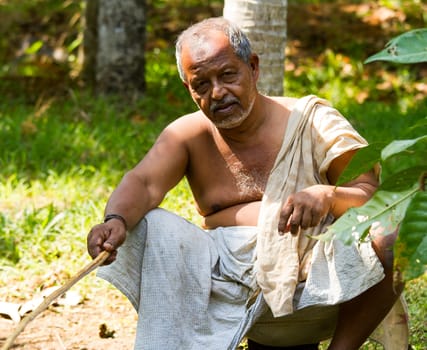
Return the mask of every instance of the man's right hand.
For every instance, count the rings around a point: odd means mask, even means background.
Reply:
[[[125,241],[126,237],[126,229],[123,223],[119,220],[115,219],[108,220],[108,222],[96,225],[90,231],[87,237],[87,248],[90,255],[93,259],[97,257],[101,252],[105,250],[111,253],[108,259],[104,262],[104,266],[110,264],[116,259],[117,253],[117,248]]]

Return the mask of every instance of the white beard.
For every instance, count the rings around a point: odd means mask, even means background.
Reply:
[[[253,106],[255,102],[255,98],[253,98],[249,105],[247,109],[238,114],[235,114],[228,117],[220,121],[215,121],[214,124],[217,128],[222,129],[231,129],[240,125],[246,120],[252,110]]]

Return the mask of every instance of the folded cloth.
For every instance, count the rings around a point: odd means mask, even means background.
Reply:
[[[298,100],[290,115],[287,128],[282,145],[270,175],[262,201],[258,223],[256,270],[257,282],[261,289],[265,299],[275,317],[291,314],[294,310],[293,300],[297,284],[308,279],[324,285],[327,284],[330,290],[335,290],[338,294],[326,291],[327,295],[307,300],[303,294],[303,304],[314,302],[322,304],[328,297],[334,303],[359,294],[383,278],[383,271],[380,264],[375,264],[375,268],[360,271],[362,275],[358,281],[346,280],[351,272],[346,270],[352,268],[354,262],[346,262],[346,255],[339,257],[335,242],[319,243],[316,252],[316,259],[327,263],[327,268],[323,269],[324,265],[317,266],[312,255],[312,250],[317,241],[309,237],[318,235],[335,219],[329,214],[318,226],[301,231],[296,235],[278,235],[278,226],[281,208],[289,195],[316,184],[329,184],[327,177],[327,170],[334,159],[349,151],[365,147],[367,143],[354,129],[346,119],[335,109],[331,108],[328,102],[313,95],[309,95]],[[314,268],[310,277],[308,272],[312,265]],[[344,283],[346,288],[340,290]],[[312,290],[308,294],[313,297]],[[356,286],[357,282],[363,283]]]
[[[313,256],[314,261],[313,272],[305,283],[300,283],[294,297],[295,314],[272,320],[269,309],[261,293],[249,307],[248,301],[257,289],[254,268],[257,227],[233,226],[206,231],[178,216],[163,209],[156,209],[149,212],[143,220],[129,233],[125,242],[119,249],[116,262],[99,268],[97,275],[113,284],[126,295],[138,313],[137,333],[135,344],[135,350],[180,349],[235,350],[248,331],[258,340],[275,342],[271,345],[292,345],[293,338],[281,337],[277,330],[295,325],[295,319],[305,328],[314,327],[311,336],[321,340],[330,335],[328,330],[305,319],[307,314],[306,307],[312,305],[332,305],[349,298],[346,292],[352,278],[356,287],[360,284],[360,275],[367,276],[378,260],[369,244],[361,244],[365,248],[361,250],[354,246],[344,246],[339,242],[332,246],[328,260],[317,260],[316,244]],[[338,256],[348,262],[342,266],[347,275],[343,284],[339,285],[341,269],[333,268],[328,271],[334,264],[342,265],[334,259]],[[327,317],[333,326],[333,308],[315,309],[324,315],[318,319]],[[270,324],[273,333],[265,334]],[[336,279],[337,283],[333,284],[329,281]]]
[[[156,209],[149,212],[143,220],[129,233],[125,242],[118,250],[117,260],[110,265],[99,268],[98,275],[113,284],[127,296],[138,313],[137,334],[134,348],[140,350],[177,349],[227,349],[238,331],[240,324],[246,313],[246,301],[256,285],[253,270],[256,236],[256,227],[227,227],[206,231],[176,215],[162,209]]]

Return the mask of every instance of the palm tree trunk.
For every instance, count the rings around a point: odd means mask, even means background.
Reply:
[[[283,95],[284,67],[285,56],[286,34],[287,0],[225,0],[223,12],[224,17],[239,25],[247,35],[251,43],[254,52],[260,56],[260,76],[258,84],[258,88],[260,92],[270,95]]]
[[[97,91],[103,93],[114,93],[125,94],[128,96],[136,96],[145,90],[145,79],[144,75],[145,71],[144,46],[145,42],[145,0],[99,0],[98,21],[98,39],[98,49],[96,59],[96,79]]]

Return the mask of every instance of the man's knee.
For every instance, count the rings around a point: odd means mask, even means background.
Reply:
[[[381,234],[374,236],[372,242],[372,246],[375,252],[383,266],[386,274],[392,273],[394,260],[393,249],[394,244],[398,234],[398,228],[393,233],[385,235]]]
[[[394,253],[393,255],[394,244],[397,238],[399,229],[398,227],[395,231],[390,234],[386,235],[379,235],[375,237],[372,242],[372,246],[384,268],[385,277],[382,283],[390,288],[391,287],[395,295],[399,295],[403,291],[405,284],[401,280],[399,276],[395,273],[394,266]]]
[[[164,209],[160,208],[155,208],[151,210],[145,215],[144,220],[157,222],[155,221],[161,221],[165,220],[165,216],[170,215],[174,215],[174,214]]]

